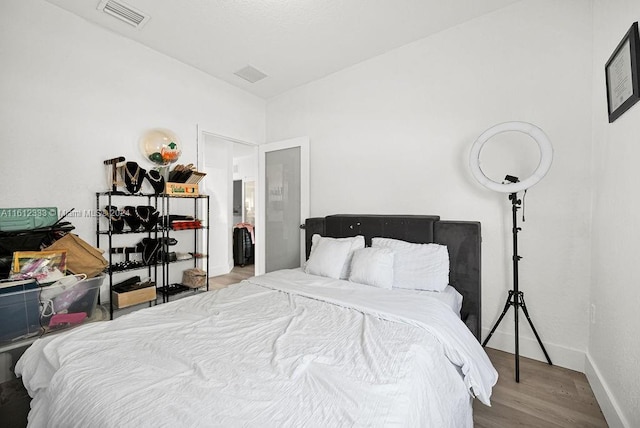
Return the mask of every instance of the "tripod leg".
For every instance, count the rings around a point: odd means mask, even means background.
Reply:
[[[515,348],[515,382],[519,383],[519,330],[519,307],[521,303],[522,292],[514,293],[514,314]]]
[[[502,313],[495,324],[494,325],[488,336],[487,336],[482,344],[483,348],[487,344],[490,339],[500,323],[504,317],[509,308],[512,304],[511,299],[512,301],[513,292],[514,291],[510,290]]]
[[[535,328],[530,317],[524,301],[523,295],[520,296],[521,302],[521,306],[526,318],[529,323],[534,334],[544,354],[549,365],[553,365],[548,354]]]

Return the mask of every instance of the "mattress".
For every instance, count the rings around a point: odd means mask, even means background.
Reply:
[[[497,374],[479,344],[448,305],[428,295],[404,293],[308,275],[298,270],[283,270],[254,278],[218,291],[204,293],[122,316],[114,321],[89,324],[63,334],[37,340],[17,363],[16,370],[33,398],[28,426],[103,427],[142,426],[249,426],[403,426],[472,427],[472,400],[474,395],[487,405]]]
[[[434,291],[413,290],[395,289],[394,292],[411,294],[416,295],[425,295],[442,302],[450,308],[456,315],[460,316],[462,306],[463,296],[453,287],[448,284],[442,292]]]

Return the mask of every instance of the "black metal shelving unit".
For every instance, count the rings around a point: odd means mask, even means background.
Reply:
[[[121,192],[96,192],[96,246],[101,249],[101,237],[107,237],[107,250],[109,265],[106,272],[109,278],[109,306],[110,318],[113,319],[114,310],[113,297],[114,274],[129,272],[146,269],[149,277],[153,279],[156,284],[156,299],[149,301],[149,305],[157,304],[159,299],[158,292],[162,299],[162,303],[169,302],[169,297],[183,291],[193,290],[187,287],[177,287],[181,284],[170,284],[170,264],[192,261],[194,267],[198,267],[198,262],[202,260],[202,266],[207,274],[205,286],[207,291],[209,290],[208,274],[209,270],[209,260],[207,252],[209,245],[209,195],[201,195],[185,197],[172,196],[163,194],[128,194]],[[107,228],[101,227],[101,214],[105,206],[114,206],[113,200],[119,198],[146,198],[147,204],[159,212],[160,220],[171,214],[170,201],[177,198],[193,200],[193,217],[201,220],[201,227],[193,229],[172,230],[170,224],[163,226],[159,223],[153,228],[149,230],[127,230],[119,231],[113,230],[112,223],[107,219]],[[114,246],[114,238],[123,235],[139,235],[158,240],[160,237],[162,253],[169,254],[169,240],[172,234],[188,233],[193,232],[193,257],[188,259],[172,261],[160,259],[154,263],[148,264],[142,263],[125,269],[113,269],[114,263],[114,248],[123,248]],[[125,260],[129,260],[129,253],[124,251]],[[199,207],[202,214],[202,219],[199,215]],[[202,233],[206,234],[200,237]],[[199,253],[200,257],[196,257]]]
[[[169,249],[168,241],[174,235],[193,233],[194,249],[193,258],[162,263],[163,282],[159,290],[163,297],[163,303],[168,302],[170,297],[192,289],[179,283],[171,283],[170,278],[170,273],[171,265],[176,263],[193,261],[193,268],[198,267],[198,261],[202,260],[207,274],[205,285],[207,292],[209,289],[209,282],[208,278],[209,266],[209,258],[207,252],[210,247],[209,218],[209,195],[200,195],[187,197],[179,196],[163,195],[162,202],[162,217],[172,214],[171,204],[171,200],[177,199],[182,200],[193,200],[193,217],[197,219],[201,217],[201,227],[190,229],[173,230],[170,226],[163,228],[163,252],[168,253]],[[203,239],[198,239],[204,231]],[[199,216],[199,207],[203,215]],[[204,207],[199,205],[204,203]]]

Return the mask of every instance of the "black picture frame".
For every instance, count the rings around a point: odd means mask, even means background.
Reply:
[[[640,76],[638,64],[638,60],[640,57],[640,41],[638,27],[638,22],[634,22],[614,51],[605,66],[606,87],[609,123],[613,122],[636,103],[640,100]]]

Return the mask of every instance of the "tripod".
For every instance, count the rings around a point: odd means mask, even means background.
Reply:
[[[550,358],[537,332],[529,315],[524,299],[523,292],[519,291],[518,274],[518,262],[522,257],[518,255],[517,244],[517,235],[521,228],[517,226],[517,210],[520,208],[521,200],[517,198],[517,193],[512,193],[508,196],[512,204],[512,214],[513,226],[512,230],[513,240],[513,289],[510,290],[502,313],[486,338],[482,344],[483,348],[487,344],[498,326],[511,306],[514,306],[515,335],[515,376],[516,382],[519,382],[519,308],[521,308],[544,354],[549,365],[552,365]]]

